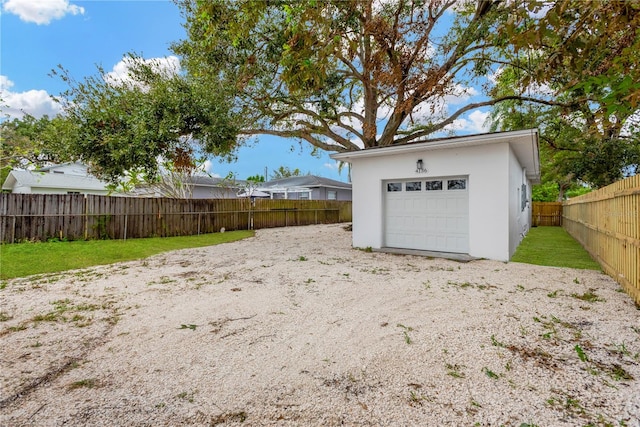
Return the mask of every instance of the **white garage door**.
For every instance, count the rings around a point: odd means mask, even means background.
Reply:
[[[387,181],[382,185],[385,198],[385,246],[389,247],[448,252],[469,253],[468,180],[465,176],[445,178],[404,181]]]

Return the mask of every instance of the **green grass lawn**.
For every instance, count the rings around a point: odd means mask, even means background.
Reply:
[[[234,241],[253,236],[254,231],[233,231],[231,232],[207,234],[196,236],[189,236],[119,240],[104,240],[32,243],[6,244],[0,245],[0,279],[7,279],[45,273],[53,273],[67,270],[139,259],[163,252],[180,249],[208,246]]]
[[[510,261],[548,266],[563,267],[599,270],[601,269],[598,263],[594,261],[585,249],[561,227],[547,227],[533,227],[520,244]]]

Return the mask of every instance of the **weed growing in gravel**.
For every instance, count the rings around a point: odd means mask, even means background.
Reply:
[[[94,311],[103,308],[108,308],[109,304],[101,306],[93,304],[86,304],[73,305],[70,299],[67,298],[63,300],[57,300],[50,303],[54,306],[54,310],[48,313],[35,315],[31,319],[32,322],[48,322],[69,321],[74,322],[76,327],[84,327],[90,325],[93,320],[76,312],[87,311]],[[75,313],[69,319],[65,314],[67,313]]]
[[[499,375],[495,373],[488,368],[487,367],[483,367],[482,370],[485,374],[488,377],[492,379],[499,379]]]
[[[14,317],[8,314],[8,313],[4,311],[0,311],[0,322],[4,322],[12,319]]]
[[[456,287],[463,289],[467,288],[472,286],[470,282],[464,282],[460,283],[452,281],[453,280],[449,280],[447,281],[447,285],[448,285]]]
[[[541,324],[544,328],[545,332],[540,335],[543,339],[551,340],[552,339],[557,339],[559,331],[556,327],[556,325],[562,326],[572,332],[574,340],[578,340],[582,338],[582,333],[579,329],[569,322],[563,321],[556,317],[552,315],[550,320],[546,320],[546,316],[537,317],[533,317],[534,321]]]
[[[68,390],[73,390],[81,388],[93,388],[97,386],[98,384],[97,380],[94,378],[87,378],[89,379],[85,379],[74,382],[68,385]]]
[[[586,363],[588,372],[594,375],[599,375],[601,372],[606,374],[615,381],[632,380],[635,378],[620,365],[616,363],[608,364],[593,360],[587,356],[587,355],[580,345],[576,345],[574,348],[581,362]]]
[[[501,342],[498,341],[495,337],[495,335],[491,335],[491,341],[493,346],[500,347],[505,347],[505,345]]]
[[[211,417],[209,425],[213,426],[221,424],[225,424],[233,422],[237,422],[242,423],[247,420],[248,417],[246,411],[240,411],[236,412],[224,413],[215,417]]]
[[[574,348],[579,358],[582,362],[587,362],[588,360],[588,358],[585,353],[581,346],[577,344]]]
[[[426,398],[424,395],[413,390],[410,390],[410,395],[409,400],[411,405],[421,405],[422,403]]]
[[[7,329],[8,332],[16,332],[20,331],[25,330],[27,329],[27,325],[23,323],[15,326],[12,326],[8,328]],[[5,334],[3,332],[0,336],[1,336]]]
[[[447,375],[449,375],[455,378],[465,378],[465,373],[461,370],[466,366],[455,364],[451,364],[447,363],[446,362],[445,367],[447,370]]]
[[[589,289],[589,290],[581,295],[574,293],[570,295],[573,297],[584,301],[591,302],[605,302],[605,299],[598,297],[595,293],[595,289]]]
[[[397,327],[403,328],[404,341],[405,339],[406,344],[412,344],[412,341],[408,333],[408,332],[413,331],[413,328],[412,327],[408,327],[399,323],[398,322]]]
[[[181,326],[177,329],[189,329],[195,331],[198,325],[194,324],[181,324]]]
[[[308,261],[308,258],[304,256],[300,256],[294,261]]]
[[[622,344],[618,344],[614,343],[612,345],[613,349],[608,349],[608,353],[616,355],[625,356],[631,358],[637,362],[640,361],[640,352],[636,352],[635,354],[631,354],[633,353],[627,349],[626,344],[624,341]]]
[[[177,395],[176,394],[176,398],[188,401],[189,403],[193,403],[195,399],[195,397],[194,399],[195,394],[193,391],[192,393],[186,392],[182,392]]]
[[[0,290],[2,290],[6,289],[7,285],[7,281],[3,280],[1,281],[0,282]]]

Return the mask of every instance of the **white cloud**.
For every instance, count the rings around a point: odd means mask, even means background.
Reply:
[[[323,164],[323,167],[332,170],[338,170],[339,168],[339,164],[338,162],[330,163],[328,162]]]
[[[135,85],[136,83],[131,76],[131,70],[137,62],[151,66],[152,70],[159,74],[166,76],[170,76],[179,73],[181,68],[179,58],[173,55],[169,57],[145,59],[134,59],[130,57],[125,57],[114,66],[111,72],[106,73],[104,77],[105,81],[113,86],[124,85]]]
[[[72,4],[67,0],[7,0],[3,2],[2,8],[5,12],[17,15],[22,21],[35,23],[39,25],[47,25],[53,20],[60,19],[69,14],[73,15],[84,14],[85,8]]]
[[[204,161],[203,168],[204,172],[208,175],[214,178],[221,178],[221,175],[213,172],[214,168],[214,165],[212,161],[208,159]]]
[[[55,102],[45,90],[31,90],[24,92],[14,92],[10,90],[15,84],[5,76],[0,75],[0,97],[2,101],[0,108],[4,116],[8,116],[11,118],[21,118],[26,113],[38,118],[46,115],[53,117],[61,112],[61,108],[59,104]]]
[[[489,112],[485,112],[478,110],[476,110],[468,115],[468,118],[458,118],[451,124],[445,127],[445,131],[463,132],[480,133],[488,132],[489,128],[489,124],[487,120],[490,114]]]

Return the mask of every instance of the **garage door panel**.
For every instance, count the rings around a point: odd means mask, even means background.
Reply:
[[[441,189],[432,191],[406,191],[406,187],[403,183],[400,191],[387,192],[386,183],[383,187],[385,194],[385,246],[392,247],[449,252],[468,252],[468,185],[463,189],[450,189],[444,184]],[[465,180],[464,178],[454,178]]]

